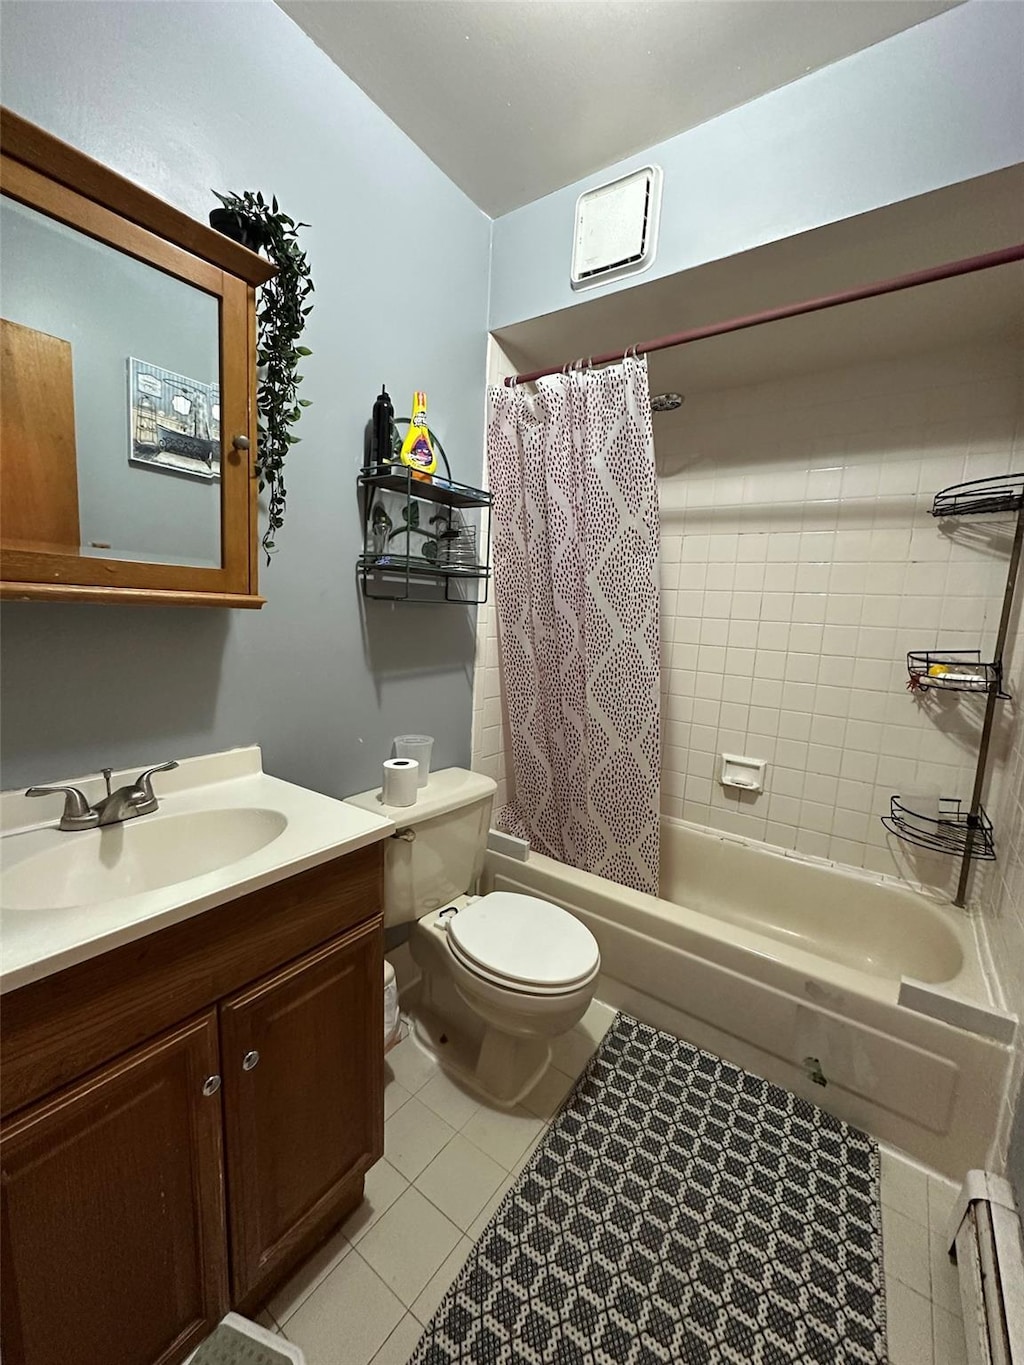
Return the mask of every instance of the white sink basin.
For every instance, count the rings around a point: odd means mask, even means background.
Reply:
[[[159,811],[120,824],[87,831],[63,832],[57,826],[64,800],[59,794],[26,801],[23,788],[0,793],[0,994],[14,989],[357,850],[389,836],[396,828],[390,819],[264,774],[258,747],[184,759],[176,770],[158,775]],[[70,779],[92,804],[102,798],[106,786],[96,774]],[[137,765],[112,775],[113,786],[129,783],[146,764],[142,754]]]
[[[287,829],[288,819],[280,810],[232,808],[140,818],[117,825],[67,835],[60,844],[29,857],[5,871],[0,892],[0,906],[5,910],[57,910],[106,902],[173,885],[226,867],[269,845]]]

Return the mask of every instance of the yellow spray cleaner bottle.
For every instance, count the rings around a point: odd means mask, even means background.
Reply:
[[[403,441],[399,457],[400,461],[412,468],[414,477],[429,479],[437,467],[437,460],[427,425],[427,399],[424,391],[416,391],[413,398],[411,423]]]

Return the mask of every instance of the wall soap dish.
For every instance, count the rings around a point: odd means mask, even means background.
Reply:
[[[766,766],[766,760],[723,753],[721,757],[720,782],[722,786],[758,793],[763,791],[764,777]]]

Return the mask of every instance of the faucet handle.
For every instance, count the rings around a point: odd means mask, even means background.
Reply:
[[[99,821],[98,813],[93,810],[84,794],[74,786],[35,786],[28,789],[24,795],[31,798],[63,793],[65,797],[64,809],[59,824],[60,829],[66,831],[81,830],[96,827]]]
[[[173,760],[162,764],[154,766],[140,774],[133,785],[135,790],[138,794],[133,803],[140,815],[152,813],[158,809],[158,802],[152,787],[152,776],[156,773],[176,769],[180,764]]]

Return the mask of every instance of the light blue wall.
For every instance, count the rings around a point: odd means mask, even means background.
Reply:
[[[643,283],[1024,161],[1024,88],[1019,75],[1024,42],[1024,5],[988,0],[973,0],[497,220],[494,226],[490,320],[492,330]],[[654,160],[665,172],[660,242],[655,265],[632,279],[574,293],[568,283],[575,200],[582,191]]]
[[[260,613],[19,603],[3,608],[3,786],[13,786],[116,765],[184,756],[252,742],[263,743],[267,770],[335,795],[372,785],[394,733],[410,729],[434,733],[438,766],[469,762],[474,621],[465,608],[362,605],[353,576],[359,538],[354,476],[362,457],[364,423],[383,380],[404,414],[414,387],[428,390],[431,417],[460,476],[475,481],[481,452],[490,222],[269,0],[240,3],[13,3],[2,6],[3,103],[201,220],[215,203],[209,190],[261,189],[312,226],[304,235],[316,284],[304,393],[315,402],[303,418],[288,473],[289,507],[278,556],[260,578],[268,603]]]

